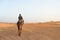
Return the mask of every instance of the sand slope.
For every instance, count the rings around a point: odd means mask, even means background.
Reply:
[[[60,25],[52,24],[54,25],[50,24],[24,24],[21,36],[19,37],[17,33],[18,31],[16,25],[17,24],[4,23],[0,23],[0,40],[60,40]]]

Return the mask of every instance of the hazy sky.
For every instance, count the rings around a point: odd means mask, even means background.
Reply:
[[[27,22],[44,22],[54,20],[55,21],[59,21],[60,19],[60,0],[0,0],[0,22],[17,22],[19,13],[21,13],[26,23]]]

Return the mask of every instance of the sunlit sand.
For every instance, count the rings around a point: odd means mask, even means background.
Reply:
[[[0,40],[60,40],[60,23],[56,22],[51,23],[53,22],[47,22],[45,23],[25,23],[23,26],[23,28],[22,33],[20,37],[18,35],[18,31],[17,27],[15,23],[0,23]]]

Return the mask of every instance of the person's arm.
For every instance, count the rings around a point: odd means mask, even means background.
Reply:
[[[17,18],[20,19],[20,17]]]
[[[23,19],[22,15],[21,18],[22,19]]]

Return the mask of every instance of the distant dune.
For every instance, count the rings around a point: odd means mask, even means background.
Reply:
[[[16,23],[2,23],[1,21],[0,26],[0,40],[60,40],[60,22],[52,22],[38,23],[25,23],[23,26],[23,28],[22,33],[20,37],[18,36],[18,32],[17,28]]]

